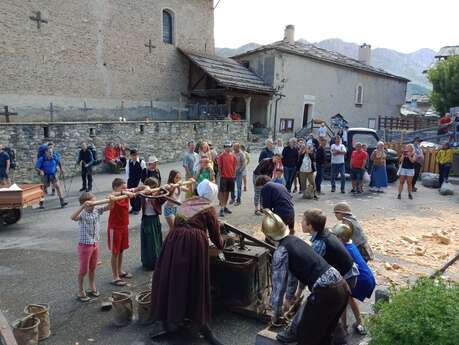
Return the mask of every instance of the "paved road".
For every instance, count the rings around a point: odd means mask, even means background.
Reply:
[[[57,198],[51,198],[46,204],[46,210],[27,210],[20,222],[14,225],[0,228],[0,308],[10,322],[21,316],[24,306],[29,303],[47,303],[51,305],[52,337],[42,344],[53,345],[95,344],[118,345],[134,345],[151,344],[148,338],[149,327],[142,327],[135,324],[122,328],[112,327],[112,316],[110,312],[105,313],[100,311],[98,302],[83,304],[76,301],[76,277],[78,266],[78,260],[76,252],[77,226],[69,218],[71,213],[78,205],[77,197],[80,186],[80,179],[76,177],[71,181],[66,181],[66,186],[69,190],[69,208],[59,209]],[[388,193],[381,195],[368,195],[356,198],[346,194],[328,193],[318,201],[301,200],[298,195],[294,196],[298,219],[305,209],[311,207],[319,207],[324,209],[330,217],[330,224],[335,223],[331,212],[333,204],[340,200],[352,201],[356,216],[364,218],[376,213],[400,215],[417,211],[420,206],[427,206],[437,208],[451,207],[452,203],[457,202],[457,197],[444,198],[422,188],[413,201],[395,201],[395,191],[393,186]],[[217,311],[214,316],[213,326],[217,335],[225,344],[244,345],[254,344],[256,333],[263,328],[264,324],[223,311]],[[127,252],[126,268],[135,274],[128,288],[136,292],[148,289],[151,273],[142,271],[140,264],[139,234],[140,220],[138,216],[131,216],[130,235],[131,247]],[[101,255],[102,264],[98,267],[97,276],[98,286],[102,294],[101,300],[108,297],[112,290],[109,260],[110,254],[106,248],[106,233],[102,230]],[[233,208],[234,212],[227,220],[236,225],[259,224],[260,218],[254,216],[251,201],[252,185],[241,206]],[[95,179],[95,191],[99,198],[108,194],[112,180],[116,175],[98,175]],[[202,340],[186,341],[170,338],[156,344],[206,344]],[[178,167],[179,163],[160,165],[164,180],[170,169]],[[107,216],[103,216],[102,229],[106,228]],[[357,344],[359,338],[355,338],[351,344]],[[325,192],[329,192],[329,186],[324,187]]]

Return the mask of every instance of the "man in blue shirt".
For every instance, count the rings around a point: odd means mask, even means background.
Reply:
[[[295,216],[294,206],[291,194],[287,190],[285,186],[277,183],[271,182],[269,176],[261,176],[257,178],[256,184],[258,187],[262,187],[260,195],[261,201],[262,209],[268,209],[277,214],[288,227],[292,236],[294,234]]]
[[[9,178],[10,162],[10,158],[8,154],[4,149],[4,148],[1,144],[0,147],[0,184],[9,184]]]
[[[262,150],[259,156],[258,162],[260,163],[263,159],[270,158],[272,158],[274,154],[273,147],[273,140],[271,139],[267,139],[265,143],[266,143],[266,147]]]
[[[56,191],[59,197],[61,206],[62,208],[66,206],[68,202],[65,202],[60,188],[57,173],[59,167],[60,172],[63,173],[62,167],[60,164],[60,160],[58,156],[54,154],[52,148],[49,147],[44,156],[40,157],[37,161],[35,167],[39,174],[43,180],[44,189],[46,190],[49,186],[51,184]],[[44,208],[44,200],[40,200],[40,208]]]

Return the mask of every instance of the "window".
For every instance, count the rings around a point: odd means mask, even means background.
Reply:
[[[367,147],[372,149],[376,148],[376,146],[378,141],[375,135],[371,133],[355,133],[352,138],[352,147],[355,147],[355,144],[359,142],[367,145]]]
[[[44,127],[43,128],[43,134],[44,138],[49,138],[49,128],[50,127],[46,126]]]
[[[355,102],[356,106],[361,106],[363,103],[363,86],[362,84],[358,84],[356,87],[355,92]]]
[[[168,10],[164,10],[163,13],[163,42],[169,44],[173,44],[173,37],[174,33],[173,26],[173,17],[172,13]]]
[[[294,126],[294,119],[280,119],[280,126],[279,131],[282,133],[293,132]]]

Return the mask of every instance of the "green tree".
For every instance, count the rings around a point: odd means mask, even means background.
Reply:
[[[459,56],[452,56],[445,60],[441,61],[433,68],[428,71],[428,78],[433,85],[433,91],[430,97],[430,101],[437,111],[444,113],[448,112],[451,107],[459,106]]]

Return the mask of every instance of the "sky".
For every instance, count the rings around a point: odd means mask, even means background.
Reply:
[[[372,44],[372,48],[389,48],[405,53],[410,53],[422,48],[430,48],[437,51],[444,45],[459,45],[459,26],[458,22],[459,4],[458,0],[345,0],[221,0],[215,10],[215,38],[217,47],[235,48],[251,42],[267,44],[283,39],[285,25],[291,24],[295,25],[295,39],[304,38],[311,43],[330,38],[339,38],[348,42]],[[214,0],[215,5],[219,0]]]

